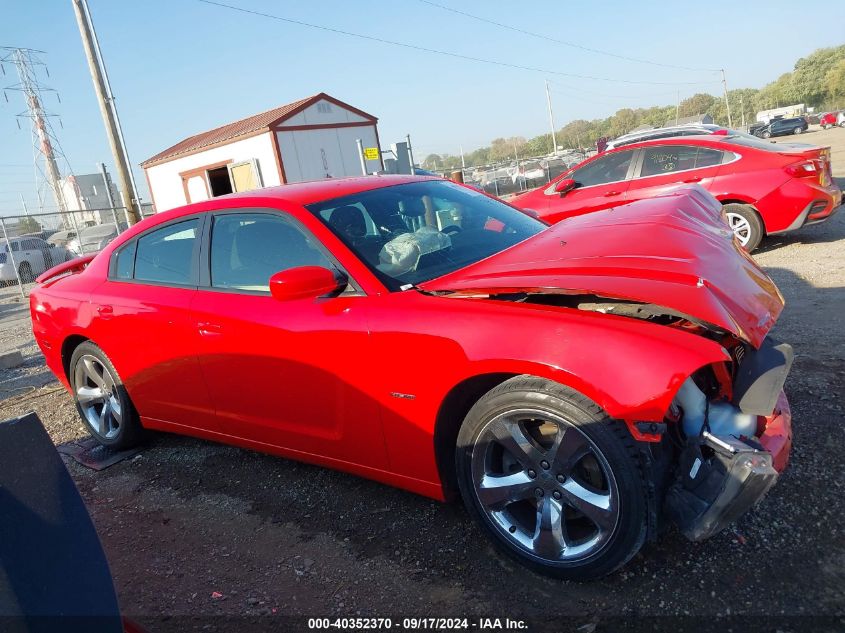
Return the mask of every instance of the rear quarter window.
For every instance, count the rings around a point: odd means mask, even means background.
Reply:
[[[191,285],[194,280],[194,248],[196,244],[199,222],[193,219],[164,227],[146,234],[137,239],[134,276],[134,280],[177,285]]]
[[[113,261],[112,272],[112,278],[120,280],[132,280],[134,273],[135,258],[137,247],[137,241],[132,241],[131,243],[121,248],[117,253]]]

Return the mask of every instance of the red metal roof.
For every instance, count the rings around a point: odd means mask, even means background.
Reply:
[[[304,109],[310,105],[320,100],[327,100],[375,122],[376,118],[366,113],[323,93],[315,95],[206,131],[187,138],[140,163],[142,167],[149,167],[177,157],[194,153],[208,147],[227,141],[250,135],[269,129]]]

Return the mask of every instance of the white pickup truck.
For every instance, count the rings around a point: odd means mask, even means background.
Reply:
[[[38,237],[28,236],[12,237],[7,241],[0,238],[0,286],[17,281],[16,268],[22,283],[28,283],[32,281],[40,274],[55,265],[72,259],[74,255],[66,248],[48,243]]]

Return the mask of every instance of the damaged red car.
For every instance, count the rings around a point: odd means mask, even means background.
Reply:
[[[669,520],[694,541],[722,530],[763,496],[787,464],[791,443],[791,412],[782,390],[792,359],[791,348],[767,336],[784,305],[776,286],[735,243],[716,199],[695,186],[631,204],[623,216],[609,212],[590,213],[551,227],[496,199],[442,179],[379,176],[291,185],[228,196],[157,214],[130,228],[98,254],[61,265],[42,275],[30,298],[34,334],[49,366],[73,395],[84,423],[100,444],[120,448],[140,441],[146,429],[187,434],[332,467],[442,500],[460,495],[478,524],[500,550],[539,572],[582,581],[607,575],[626,563]]]

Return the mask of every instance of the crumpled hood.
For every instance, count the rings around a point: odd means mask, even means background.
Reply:
[[[758,348],[782,311],[784,302],[776,286],[751,257],[734,244],[730,230],[722,218],[720,203],[701,187],[694,185],[675,189],[662,196],[568,219],[509,249],[445,276],[420,284],[422,290],[434,292],[449,291],[461,294],[518,293],[544,293],[586,294],[658,305],[729,332]]]

